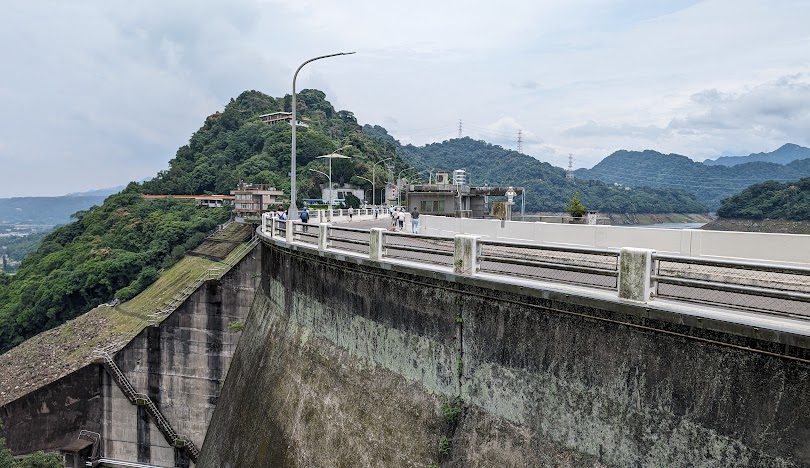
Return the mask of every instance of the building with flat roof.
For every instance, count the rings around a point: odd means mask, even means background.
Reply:
[[[279,123],[285,123],[289,125],[292,121],[292,112],[286,112],[281,111],[260,115],[258,117],[261,121],[267,124],[272,125]],[[308,127],[308,125],[302,121],[298,121],[296,126],[303,127]]]
[[[234,212],[236,217],[255,219],[259,219],[262,213],[273,210],[277,204],[287,201],[283,200],[284,192],[268,185],[262,184],[248,184],[240,181],[238,188],[230,192],[234,197]]]
[[[334,187],[330,189],[328,186],[322,186],[321,192],[323,201],[328,204],[330,199],[330,194],[334,205],[345,204],[345,199],[348,194],[352,194],[360,200],[365,202],[365,189],[348,184],[339,185],[333,183]]]
[[[490,216],[489,197],[505,197],[509,187],[478,187],[461,184],[413,184],[407,186],[406,199],[406,208],[410,211],[415,207],[423,214],[470,218],[482,218]],[[523,187],[514,187],[515,194],[522,196],[524,191]]]
[[[199,205],[209,207],[220,207],[232,204],[235,197],[232,195],[185,195],[163,194],[145,194],[142,198],[149,200],[166,199],[168,198],[186,200],[195,200]]]

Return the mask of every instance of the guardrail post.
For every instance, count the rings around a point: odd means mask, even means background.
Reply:
[[[275,237],[277,228],[277,218],[273,217],[272,219],[271,217],[271,225],[270,236],[271,238]]]
[[[267,214],[269,213],[262,213],[261,218],[261,231],[262,233],[266,233],[267,227]]]
[[[652,257],[654,251],[649,249],[629,248],[622,248],[620,252],[619,261],[618,284],[618,296],[621,298],[645,302],[649,301],[651,289]]]
[[[318,250],[323,251],[328,249],[328,237],[329,227],[332,225],[329,223],[319,223]]]
[[[287,243],[292,243],[294,239],[294,232],[295,226],[292,220],[286,219],[288,220],[284,220],[285,226],[285,239]]]
[[[477,240],[479,236],[467,235],[455,235],[454,264],[454,272],[458,274],[467,275],[471,276],[475,274],[479,271],[479,260],[481,247]]]
[[[373,228],[370,230],[369,249],[369,259],[374,260],[380,261],[383,257],[384,243],[384,232],[387,230],[383,228]]]

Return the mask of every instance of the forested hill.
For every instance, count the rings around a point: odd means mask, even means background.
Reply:
[[[291,140],[291,126],[283,124],[269,125],[260,121],[258,115],[279,111],[290,111],[290,96],[275,98],[256,91],[247,91],[229,103],[224,110],[208,117],[202,128],[193,134],[188,144],[179,148],[167,171],[162,171],[153,179],[143,183],[142,190],[148,193],[193,194],[211,193],[224,194],[233,189],[241,179],[249,183],[269,184],[288,193],[290,189],[289,177]],[[392,156],[396,150],[393,144],[372,138],[365,134],[351,112],[335,110],[321,91],[308,89],[298,93],[297,105],[299,116],[307,126],[297,129],[297,174],[299,198],[321,198],[319,185],[327,182],[323,176],[308,170],[315,169],[326,172],[326,163],[316,158],[345,145],[352,146],[340,152],[352,158],[332,161],[333,182],[346,183],[371,188],[371,184],[358,177],[372,178],[370,162]],[[393,161],[396,168],[401,166],[400,161]]]
[[[49,329],[116,297],[124,300],[138,293],[154,280],[160,269],[170,266],[201,241],[207,232],[230,217],[228,210],[198,207],[194,203],[170,199],[149,201],[143,199],[142,193],[228,193],[240,181],[270,184],[289,193],[289,181],[291,126],[287,124],[267,125],[258,119],[259,114],[290,110],[290,97],[274,98],[255,91],[247,91],[229,102],[224,110],[209,116],[187,144],[180,147],[167,169],[148,182],[129,184],[121,193],[108,197],[101,205],[76,214],[74,222],[58,228],[46,236],[37,250],[25,258],[17,274],[13,276],[0,274],[0,353],[38,332]],[[333,181],[348,182],[370,188],[370,184],[355,176],[371,177],[370,161],[394,155],[395,145],[374,139],[364,134],[351,112],[335,110],[319,90],[304,90],[299,94],[298,111],[306,126],[298,131],[298,177],[301,197],[320,197],[318,184],[326,182],[322,176],[309,172],[310,168],[326,171],[325,162],[314,158],[347,144],[353,147],[341,152],[353,157],[333,163]],[[394,168],[405,167],[395,157]]]
[[[810,158],[810,148],[788,143],[771,152],[753,153],[746,156],[728,156],[720,157],[714,160],[707,160],[703,161],[704,164],[712,166],[720,165],[727,166],[733,166],[750,162],[768,162],[780,164],[787,164],[796,160],[805,159]]]
[[[582,200],[588,209],[594,209],[605,212],[620,213],[701,213],[708,211],[693,195],[673,188],[663,189],[635,187],[630,190],[594,180],[566,180],[564,170],[524,154],[484,142],[465,137],[419,147],[410,145],[398,147],[398,151],[405,160],[419,169],[453,170],[462,168],[469,171],[473,184],[505,185],[524,186],[527,190],[527,211],[562,211],[575,192],[579,192]],[[366,127],[366,132],[378,138],[391,138],[379,127]]]
[[[720,205],[721,200],[741,191],[751,185],[769,180],[788,181],[810,176],[810,159],[797,160],[785,165],[762,162],[753,162],[732,166],[709,166],[677,154],[664,154],[649,150],[640,152],[620,150],[607,157],[591,169],[582,169],[575,171],[577,177],[601,180],[610,183],[618,183],[634,187],[645,186],[664,188],[681,188],[693,194],[712,210],[716,210]]]
[[[724,200],[717,214],[723,218],[752,219],[780,219],[796,221],[810,221],[810,177],[794,182],[783,183],[772,181],[754,185],[731,197]]]

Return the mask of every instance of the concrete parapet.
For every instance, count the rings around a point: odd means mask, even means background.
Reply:
[[[654,251],[648,249],[622,248],[620,252],[619,263],[618,290],[618,294],[620,298],[646,302],[650,299],[651,283],[651,268],[652,262],[651,258]]]
[[[479,268],[478,259],[480,255],[480,246],[477,241],[479,236],[463,235],[455,235],[454,268],[454,272],[458,274],[469,275],[473,275],[478,272]]]
[[[323,251],[328,249],[328,239],[329,227],[332,225],[329,223],[320,223],[319,225],[318,248],[318,250]]]
[[[384,240],[384,232],[387,231],[383,228],[373,228],[370,230],[369,249],[369,259],[378,261],[383,258]]]

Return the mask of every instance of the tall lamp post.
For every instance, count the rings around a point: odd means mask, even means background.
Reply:
[[[354,176],[356,177],[363,180],[370,182],[372,185],[372,194],[374,197],[375,184],[373,180],[360,176]],[[375,206],[377,205],[372,205]],[[365,201],[364,202],[365,204]]]
[[[328,159],[329,163],[328,164],[329,194],[329,209],[331,210],[333,207],[333,198],[332,175],[332,159],[350,159],[350,157],[336,153],[332,153],[316,157],[319,159]]]
[[[377,165],[389,160],[393,159],[393,157],[390,157],[383,159],[372,164],[372,180],[374,180],[376,180],[375,174],[376,166]],[[372,190],[373,188],[372,196],[373,200],[372,203],[375,207],[376,205],[376,192],[374,187],[375,183],[372,181]]]
[[[288,219],[293,220],[299,220],[299,215],[296,203],[297,196],[296,173],[296,135],[297,119],[296,115],[297,111],[296,98],[296,82],[297,76],[301,69],[308,63],[321,59],[338,56],[354,54],[356,52],[340,52],[312,58],[302,63],[297,69],[294,75],[292,85],[292,95],[291,99],[292,115],[292,119],[291,123],[292,127],[291,156],[291,170],[290,174],[291,180],[291,188],[290,192],[291,200],[290,206],[288,212]],[[331,192],[331,184],[330,186],[330,194]]]

